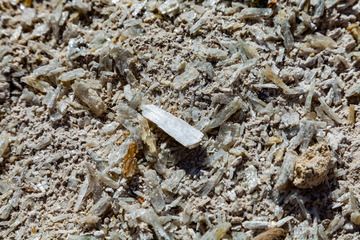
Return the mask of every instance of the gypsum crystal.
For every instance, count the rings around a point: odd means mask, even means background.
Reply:
[[[278,178],[275,185],[275,188],[279,190],[283,190],[286,189],[286,188],[292,179],[293,177],[293,172],[296,158],[298,157],[295,151],[290,150],[286,152],[280,171],[278,175]]]
[[[242,101],[239,97],[236,97],[223,109],[215,115],[209,123],[204,127],[203,132],[207,132],[211,130],[212,129],[219,127],[221,125],[227,120],[235,113],[244,106],[243,102]]]
[[[271,8],[244,8],[239,14],[239,18],[242,19],[252,19],[267,18],[271,16],[272,16],[273,12]]]
[[[174,88],[178,90],[182,90],[183,89],[194,82],[198,79],[200,75],[199,71],[195,68],[191,66],[189,67],[187,67],[184,72],[176,77],[175,78],[173,84]]]
[[[76,81],[73,85],[72,83],[72,88],[76,97],[77,97],[84,103],[88,106],[91,111],[92,112],[97,116],[101,116],[106,110],[106,106],[105,104],[94,89],[89,88],[86,82],[80,81]]]
[[[174,116],[171,114],[154,105],[142,105],[141,107],[143,116],[154,123],[165,132],[172,137],[177,141],[184,146],[188,148],[193,148],[197,146],[200,142],[203,137],[203,133],[198,130],[187,123],[183,120]]]

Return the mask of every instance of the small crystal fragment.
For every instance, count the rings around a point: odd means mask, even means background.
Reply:
[[[179,8],[179,4],[178,0],[166,0],[165,2],[160,5],[159,9],[160,13],[164,15],[168,14],[169,15],[173,14],[177,12]]]
[[[201,240],[221,240],[225,236],[227,232],[230,228],[231,227],[231,223],[227,222],[225,222],[217,225],[213,228],[207,231],[200,239]]]
[[[280,171],[278,175],[278,178],[276,182],[275,187],[276,188],[279,190],[285,190],[288,186],[290,182],[293,178],[293,174],[295,163],[296,158],[298,157],[296,153],[296,152],[290,150],[286,152]]]
[[[207,196],[215,187],[220,181],[223,176],[224,172],[224,170],[223,169],[219,169],[211,178],[209,178],[205,185],[202,188],[200,192],[200,195],[203,196]]]
[[[143,116],[156,124],[160,128],[173,138],[184,146],[189,148],[193,148],[197,146],[200,142],[204,134],[198,130],[179,118],[176,117],[169,113],[154,105],[142,105],[141,107]]]
[[[100,129],[101,134],[105,135],[109,135],[114,133],[119,126],[120,124],[117,122],[110,122],[112,123],[105,124],[101,129],[101,131]]]
[[[266,65],[265,69],[263,71],[263,75],[267,80],[271,81],[275,84],[280,88],[282,89],[285,94],[296,94],[296,91],[292,89],[284,83],[282,79],[275,74],[272,70],[269,65]]]
[[[256,65],[257,61],[257,59],[251,59],[239,65],[238,67],[232,75],[228,83],[227,82],[227,86],[229,86],[236,82],[240,80],[240,78],[241,74],[250,70]]]
[[[282,123],[284,127],[293,127],[298,125],[299,124],[299,120],[300,116],[297,112],[286,112],[288,113],[284,113],[281,117],[281,123]]]
[[[269,222],[265,221],[260,221],[254,220],[252,221],[244,221],[242,224],[244,228],[252,230],[267,229],[269,226],[270,225]]]
[[[173,84],[175,89],[180,90],[184,89],[186,87],[196,81],[200,75],[196,68],[189,66],[191,67],[187,67],[184,72],[176,77],[175,76],[174,82]]]
[[[155,170],[147,170],[144,174],[145,180],[147,184],[148,188],[148,190],[147,194],[150,198],[150,201],[155,211],[159,213],[160,212],[165,208],[165,204],[164,195],[162,190],[160,187],[160,180]]]
[[[352,125],[354,125],[356,121],[356,118],[355,105],[351,104],[349,107],[348,118],[348,123]]]
[[[172,239],[162,226],[159,216],[156,214],[152,208],[148,209],[140,208],[138,206],[134,205],[130,205],[122,201],[118,201],[119,205],[123,208],[124,208],[126,212],[130,214],[133,218],[137,218],[153,227],[154,230],[156,234],[159,239],[169,240]]]
[[[352,86],[347,90],[346,89],[345,95],[346,97],[359,96],[360,94],[360,83],[356,83]]]
[[[246,181],[249,193],[252,193],[260,183],[260,179],[258,177],[257,173],[257,169],[252,165],[251,165],[244,170],[245,174]]]
[[[125,178],[131,178],[136,173],[137,169],[137,162],[136,155],[138,151],[137,146],[138,145],[134,142],[131,142],[128,146],[127,152],[122,161],[122,172]]]
[[[239,15],[240,19],[254,19],[267,18],[272,16],[273,12],[271,8],[244,8],[240,13]]]
[[[210,122],[204,127],[203,131],[206,132],[210,131],[210,130],[218,127],[224,123],[226,121],[235,113],[242,108],[244,104],[243,104],[242,100],[238,97],[236,97],[224,108],[214,116]]]
[[[344,123],[343,122],[343,120],[329,107],[326,103],[323,98],[319,98],[320,104],[321,104],[320,106],[325,113],[333,120],[337,123],[340,124]]]
[[[294,44],[294,39],[293,35],[291,31],[291,26],[289,20],[289,13],[284,10],[280,10],[276,18],[276,21],[275,21],[280,27],[284,44],[285,49],[288,51],[289,51],[293,48]]]
[[[11,213],[13,209],[13,206],[11,204],[7,204],[3,206],[0,209],[0,220],[7,220],[10,216]]]
[[[79,211],[82,203],[88,194],[89,194],[90,190],[90,181],[88,176],[87,175],[83,183],[80,188],[78,197],[76,201],[74,206],[74,210],[75,212]]]
[[[202,15],[198,21],[191,26],[190,31],[189,29],[190,34],[196,34],[206,22],[208,19],[211,12],[210,10],[208,11],[207,11]]]
[[[187,173],[183,170],[177,170],[162,182],[161,186],[163,190],[170,192],[174,192],[174,189],[175,191],[177,187],[180,182],[185,175]]]
[[[323,35],[319,33],[315,35],[308,35],[306,38],[310,47],[317,49],[322,50],[330,48],[335,48],[337,47],[337,43],[331,38]]]
[[[315,90],[316,81],[313,77],[312,80],[312,81],[309,87],[308,93],[306,99],[305,104],[305,108],[307,112],[310,112],[311,110],[312,100]]]
[[[4,156],[7,152],[9,148],[10,142],[10,137],[8,133],[4,131],[3,131],[0,136],[0,158]]]
[[[59,80],[62,82],[69,82],[75,80],[76,80],[85,76],[85,70],[81,68],[79,68],[66,72],[63,73],[59,76]]]
[[[106,105],[98,95],[96,91],[88,87],[88,85],[84,82],[80,81],[76,81],[74,82],[76,83],[72,84],[72,88],[75,94],[75,96],[79,98],[82,102],[86,104],[93,113],[97,116],[101,116],[106,110]]]
[[[98,202],[94,204],[90,210],[90,211],[92,215],[100,217],[104,215],[110,210],[111,206],[111,198],[107,195],[105,194],[104,196],[97,201]]]

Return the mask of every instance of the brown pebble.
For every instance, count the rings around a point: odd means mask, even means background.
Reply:
[[[330,169],[331,157],[331,153],[329,147],[323,143],[320,143],[310,148],[296,160],[295,164],[294,173],[294,177],[293,184],[297,187],[303,189],[311,188],[319,185],[324,182]]]
[[[280,228],[271,228],[266,231],[261,233],[254,238],[253,240],[281,240],[285,238],[286,236],[286,231],[284,229]]]

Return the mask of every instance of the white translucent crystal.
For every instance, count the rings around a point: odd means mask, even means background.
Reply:
[[[160,128],[177,141],[184,146],[190,148],[196,147],[200,142],[203,137],[203,133],[198,130],[187,123],[183,120],[174,116],[171,114],[154,105],[142,105],[141,107],[143,116],[154,123]]]

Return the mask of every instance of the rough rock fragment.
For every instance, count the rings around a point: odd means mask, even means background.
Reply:
[[[285,238],[286,236],[286,231],[284,229],[280,228],[272,228],[268,230],[264,232],[263,232],[256,236],[253,240],[280,240]]]
[[[13,209],[13,206],[10,204],[9,204],[2,206],[0,209],[0,220],[7,220],[10,216],[11,213]]]
[[[24,8],[23,11],[21,18],[21,22],[24,28],[28,28],[32,27],[32,25],[35,19],[36,15],[36,10],[33,8]]]
[[[88,87],[88,85],[84,82],[80,81],[76,81],[73,85],[72,83],[72,88],[74,92],[76,97],[77,97],[84,103],[88,106],[91,111],[92,112],[97,116],[101,116],[106,110],[106,106],[105,104],[99,96],[96,91]]]
[[[329,147],[323,143],[318,143],[320,144],[315,145],[310,148],[303,154],[298,158],[296,160],[294,170],[294,178],[293,183],[296,187],[304,189],[308,188],[312,188],[317,186],[324,182],[330,169],[331,165],[331,153]]]
[[[352,35],[357,42],[358,43],[360,43],[360,27],[358,22],[357,24],[355,23],[351,24],[347,27],[347,29]]]
[[[323,35],[319,33],[315,35],[310,35],[306,37],[307,40],[310,47],[317,49],[322,50],[330,48],[335,48],[337,47],[337,43],[331,38]]]
[[[142,115],[149,120],[153,122],[160,128],[173,138],[184,146],[189,148],[193,148],[197,146],[200,142],[203,136],[201,132],[187,123],[181,119],[176,117],[169,113],[154,105],[142,105],[141,107],[142,111]]]
[[[357,199],[351,191],[350,194],[350,206],[352,211],[350,217],[351,222],[356,225],[360,225],[360,208],[359,203]]]

